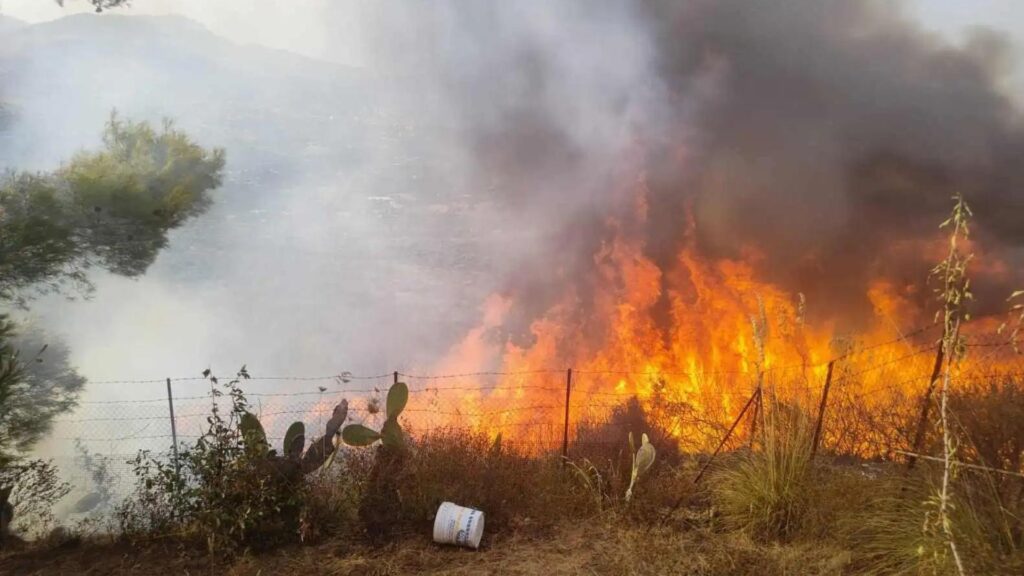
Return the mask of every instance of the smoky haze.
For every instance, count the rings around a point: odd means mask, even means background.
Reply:
[[[1024,172],[1014,160],[1024,149],[1024,135],[1017,110],[998,88],[1009,49],[1002,37],[980,31],[962,48],[951,47],[915,28],[888,4],[879,2],[786,2],[767,10],[754,10],[749,2],[726,1],[693,4],[685,7],[653,6],[650,11],[658,43],[658,70],[674,96],[692,94],[696,83],[710,75],[712,97],[702,98],[698,111],[681,122],[695,127],[698,134],[690,148],[689,163],[662,163],[651,170],[659,175],[658,199],[672,205],[680,195],[693,194],[701,244],[710,254],[736,256],[744,246],[756,246],[766,255],[761,272],[825,306],[855,308],[864,302],[866,280],[879,277],[920,285],[932,254],[900,253],[900,245],[931,236],[950,208],[950,197],[959,190],[969,199],[978,217],[978,230],[986,255],[1012,261],[1023,239],[1019,223],[1024,211]],[[992,277],[985,288],[1007,282],[1008,277]]]
[[[122,117],[157,122],[169,116],[200,145],[227,149],[224,185],[213,193],[211,210],[171,233],[168,245],[145,275],[134,280],[94,271],[95,293],[86,301],[49,297],[33,302],[28,313],[19,314],[26,327],[67,342],[73,363],[90,379],[82,400],[152,398],[153,387],[102,385],[95,381],[196,375],[209,366],[223,376],[247,362],[254,375],[324,375],[348,370],[365,375],[425,363],[445,350],[447,333],[467,327],[475,315],[475,304],[491,291],[492,262],[475,238],[499,235],[488,204],[470,198],[471,187],[459,181],[462,160],[458,148],[444,144],[446,128],[437,118],[424,116],[389,77],[260,47],[235,45],[186,18],[107,14],[77,15],[46,23],[18,26],[0,45],[3,109],[10,119],[0,134],[0,162],[6,169],[51,170],[79,150],[96,148],[107,115],[116,107]]]
[[[929,266],[922,241],[931,241],[955,191],[963,191],[978,213],[979,248],[1007,265],[983,277],[981,300],[1002,301],[1020,271],[1024,135],[1017,110],[999,87],[1009,54],[1000,35],[980,32],[961,48],[922,31],[891,3],[862,1],[714,2],[534,1],[511,3],[363,2],[354,14],[339,3],[317,6],[321,21],[361,29],[363,67],[355,68],[227,41],[186,18],[103,14],[0,29],[0,92],[8,125],[0,135],[0,165],[23,169],[51,169],[79,149],[95,146],[110,108],[136,119],[172,118],[200,144],[227,148],[227,175],[209,213],[175,232],[149,273],[136,281],[96,273],[96,294],[88,303],[49,298],[35,305],[27,319],[69,345],[71,361],[93,380],[191,375],[209,366],[224,374],[247,362],[253,374],[313,375],[430,366],[477,321],[479,305],[496,290],[517,298],[505,335],[517,338],[573,284],[580,295],[578,314],[586,316],[596,254],[614,232],[610,219],[628,223],[637,186],[647,186],[649,219],[638,230],[650,259],[670,270],[692,213],[698,249],[708,257],[737,257],[756,247],[759,274],[807,297],[812,314],[863,317],[867,282],[876,277],[920,285]],[[154,397],[153,391],[86,385],[85,399]]]
[[[601,282],[596,255],[620,229],[607,222],[629,223],[637,178],[647,187],[650,214],[639,232],[647,254],[664,272],[672,269],[683,242],[691,241],[708,258],[742,258],[753,262],[760,277],[807,296],[812,318],[837,318],[856,328],[871,314],[868,283],[882,278],[923,305],[930,292],[920,289],[937,257],[938,225],[950,211],[952,194],[962,191],[977,214],[975,250],[988,263],[977,270],[976,288],[984,311],[999,308],[1013,286],[1020,284],[1024,171],[1016,160],[1024,149],[1024,130],[1011,96],[1003,91],[1013,58],[1008,39],[992,31],[976,29],[961,46],[922,29],[895,2],[798,0],[771,5],[739,0],[678,2],[517,3],[513,6],[433,6],[419,13],[381,8],[381,12],[404,13],[400,22],[379,19],[389,40],[411,20],[421,33],[375,53],[434,80],[458,126],[459,145],[470,152],[477,187],[507,209],[507,217],[539,231],[538,246],[517,261],[502,290],[518,302],[506,326],[515,338],[564,295],[571,284],[580,296],[578,314],[585,318],[591,309],[588,283]],[[696,233],[687,235],[687,214],[692,214]]]

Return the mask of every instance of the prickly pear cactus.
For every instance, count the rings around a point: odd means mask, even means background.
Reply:
[[[402,382],[397,382],[389,389],[386,402],[386,419],[380,431],[376,431],[361,424],[353,424],[345,427],[342,433],[342,440],[350,446],[363,447],[371,445],[379,440],[385,445],[399,450],[404,444],[404,434],[399,423],[398,418],[408,403],[409,391],[407,385]]]
[[[342,433],[342,441],[351,446],[369,446],[380,441],[365,493],[359,509],[359,516],[370,537],[377,540],[389,538],[393,528],[400,523],[401,513],[402,491],[410,482],[405,464],[409,455],[405,443],[405,435],[399,423],[399,417],[408,403],[409,391],[406,383],[396,382],[388,391],[385,406],[385,420],[379,432],[361,424],[347,425]]]
[[[244,413],[239,422],[239,429],[247,452],[254,455],[265,456],[283,466],[288,462],[293,463],[287,466],[299,468],[304,475],[330,465],[336,455],[341,427],[347,418],[348,410],[348,401],[343,399],[334,409],[332,415],[325,427],[325,434],[311,442],[308,450],[303,453],[305,445],[305,425],[300,422],[294,422],[287,430],[282,445],[283,460],[277,458],[267,443],[264,429],[256,416],[248,412]]]
[[[324,436],[314,440],[302,458],[302,472],[308,474],[332,463],[337,451],[338,443],[337,438],[348,414],[348,405],[347,400],[342,400],[334,409],[332,416],[326,424]]]
[[[298,460],[302,455],[305,445],[305,425],[301,422],[294,422],[287,430],[282,443],[282,454],[286,457],[292,460]]]
[[[258,418],[250,412],[244,412],[241,417],[238,427],[242,435],[243,442],[247,451],[252,454],[265,454],[268,450],[268,446],[265,432]]]
[[[643,434],[640,449],[636,449],[632,432],[630,432],[628,437],[631,453],[633,454],[632,465],[631,480],[624,499],[628,502],[632,499],[633,491],[639,478],[649,470],[655,461],[656,452],[652,444],[650,444],[647,434]]]

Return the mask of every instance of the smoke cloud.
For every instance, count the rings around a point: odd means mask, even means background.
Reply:
[[[978,300],[997,307],[1020,279],[1024,208],[1024,170],[1016,160],[1024,150],[1024,133],[1019,112],[1002,88],[1010,54],[1008,40],[991,31],[978,31],[963,46],[954,46],[910,21],[895,2],[849,0],[826,3],[804,0],[772,4],[728,1],[527,3],[465,7],[447,3],[405,14],[399,24],[380,15],[378,36],[390,42],[369,52],[426,83],[456,128],[455,145],[467,152],[474,186],[502,207],[513,226],[537,230],[535,241],[504,252],[511,260],[504,291],[517,299],[513,333],[519,333],[565,294],[567,284],[576,286],[581,315],[589,310],[587,282],[597,282],[594,256],[622,227],[609,226],[610,219],[629,226],[637,184],[645,187],[649,204],[640,234],[648,256],[663,270],[671,270],[683,243],[692,242],[707,258],[742,258],[754,263],[758,276],[807,297],[812,317],[842,319],[853,327],[869,315],[868,284],[882,278],[923,306],[930,292],[920,289],[941,250],[938,226],[950,209],[952,194],[962,192],[975,210]],[[403,36],[412,21],[419,34]]]
[[[897,287],[920,286],[934,257],[941,222],[954,192],[963,191],[978,215],[976,250],[982,257],[979,301],[1001,303],[1010,285],[1021,285],[1024,135],[1018,110],[1002,90],[1009,56],[1005,38],[981,31],[961,47],[925,32],[892,2],[796,0],[768,5],[752,1],[576,1],[553,3],[536,0],[510,3],[308,2],[300,21],[321,23],[314,46],[339,46],[333,62],[360,60],[358,69],[227,42],[184,18],[129,16],[133,10],[21,27],[0,45],[0,85],[8,127],[0,133],[3,167],[47,170],[94,141],[111,107],[139,120],[171,116],[201,144],[227,148],[228,176],[208,216],[177,233],[145,278],[135,282],[98,274],[93,302],[46,301],[34,309],[43,325],[68,339],[73,362],[93,379],[174,375],[211,365],[223,372],[247,361],[256,373],[374,372],[431,363],[478,321],[475,308],[495,291],[516,301],[501,329],[516,339],[571,288],[585,318],[601,280],[594,257],[620,232],[641,239],[647,256],[671,277],[681,245],[691,243],[707,258],[745,258],[762,278],[807,295],[811,317],[862,320],[870,305],[865,295],[870,280],[886,277]],[[202,12],[222,27],[243,4]],[[270,10],[259,17],[268,38],[279,13]]]

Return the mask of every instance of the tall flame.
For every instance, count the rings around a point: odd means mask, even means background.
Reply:
[[[661,270],[645,253],[644,226],[648,218],[647,189],[641,178],[632,189],[626,218],[606,220],[607,238],[593,254],[592,277],[567,282],[562,296],[530,325],[526,344],[494,336],[517,310],[517,297],[494,295],[484,305],[484,320],[455,345],[434,371],[438,373],[488,373],[497,379],[486,389],[469,386],[444,400],[459,407],[441,420],[501,433],[507,438],[553,440],[561,434],[564,367],[573,367],[571,404],[574,420],[607,418],[613,407],[634,396],[650,413],[658,411],[655,405],[676,407],[674,413],[661,410],[662,424],[683,443],[696,432],[679,407],[721,425],[733,417],[760,383],[784,400],[810,406],[817,401],[831,360],[839,358],[836,374],[846,397],[867,408],[884,391],[915,398],[928,384],[939,332],[935,326],[908,336],[899,330],[928,324],[930,319],[914,302],[914,288],[902,288],[882,277],[870,283],[866,296],[875,314],[856,338],[840,336],[834,320],[814,325],[805,322],[803,297],[757,278],[758,251],[753,246],[739,259],[709,258],[701,254],[694,242],[696,223],[689,213],[683,225],[684,240],[671,266]],[[587,289],[586,306],[580,293]]]

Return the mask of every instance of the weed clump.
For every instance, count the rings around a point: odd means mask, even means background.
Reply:
[[[299,535],[301,513],[307,502],[308,489],[304,483],[302,465],[297,461],[269,457],[263,445],[255,441],[248,404],[238,384],[249,376],[244,367],[234,380],[221,385],[211,376],[212,406],[208,429],[192,447],[180,447],[177,460],[169,462],[142,451],[131,461],[137,481],[135,492],[117,508],[116,515],[122,534],[131,537],[159,534],[171,534],[203,541],[211,553],[230,553],[249,548],[262,548],[291,540]],[[226,414],[218,405],[218,398],[228,397],[230,407]]]
[[[814,475],[811,463],[811,435],[806,416],[800,411],[777,405],[775,410],[766,410],[762,450],[754,452],[746,452],[735,455],[731,463],[720,470],[710,480],[714,502],[718,506],[727,525],[760,540],[790,539],[797,534],[808,512]]]

